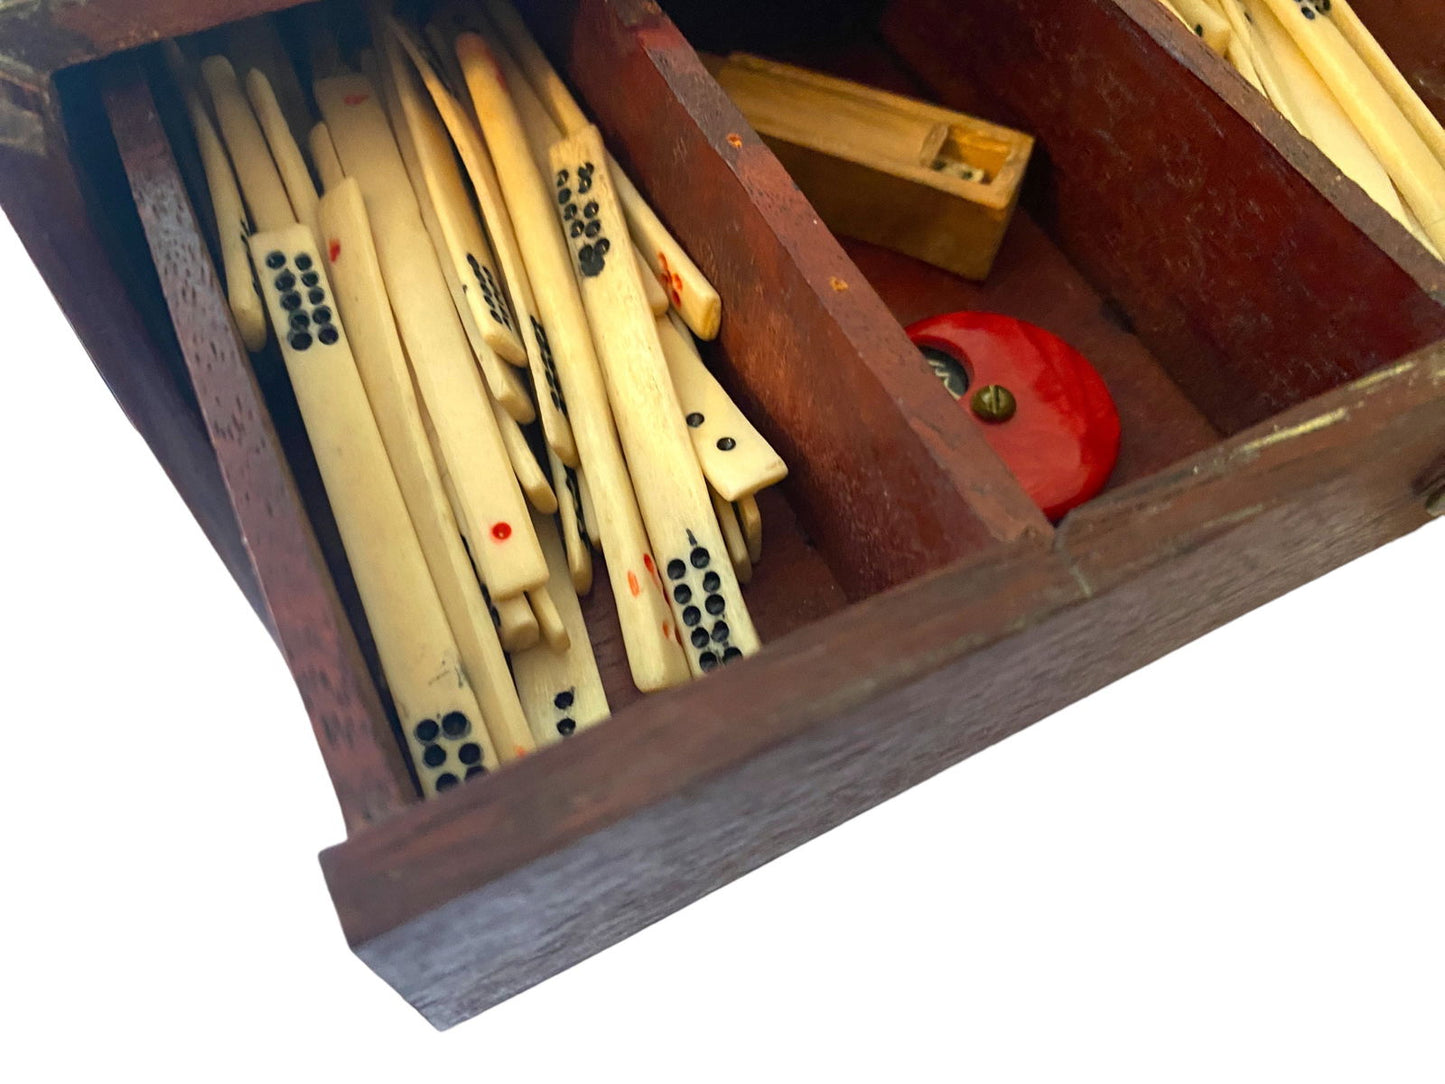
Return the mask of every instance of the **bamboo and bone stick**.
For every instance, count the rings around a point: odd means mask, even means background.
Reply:
[[[318,197],[313,180],[269,80],[260,69],[252,69],[246,76],[245,84],[248,97],[260,126],[296,217],[320,237],[317,210]]]
[[[261,129],[244,95],[230,62],[221,56],[211,56],[201,63],[201,73],[209,92],[214,111],[254,228],[258,233],[281,229],[298,220],[273,160]]]
[[[589,531],[581,499],[580,478],[577,471],[563,463],[554,452],[548,449],[554,491],[558,498],[563,541],[567,563],[575,593],[584,596],[592,589],[593,569]]]
[[[456,486],[459,517],[471,527],[472,556],[494,598],[507,599],[546,582],[546,567],[521,493],[439,262],[424,232],[420,210],[375,88],[362,77],[353,75],[319,80],[315,94],[344,170],[361,185],[386,287],[424,404],[437,432],[443,462]]]
[[[672,599],[674,612],[691,647],[687,661],[697,675],[758,650],[760,643],[740,589],[707,487],[697,462],[659,338],[656,320],[649,313],[632,264],[631,241],[608,171],[600,133],[592,125],[552,147],[554,210],[568,239],[613,411],[644,520]],[[472,60],[468,34],[458,40],[459,55],[470,80],[482,71]]]
[[[514,315],[525,346],[537,396],[536,404],[547,443],[563,461],[575,468],[580,458],[545,327],[537,316],[538,310],[527,269],[522,258],[510,214],[490,156],[466,112],[439,79],[417,37],[394,20],[388,24],[389,30],[406,50],[459,153],[472,184],[481,212],[491,231],[493,249],[510,292]]]
[[[506,762],[532,750],[533,744],[490,612],[465,549],[422,420],[414,385],[386,292],[359,185],[350,179],[330,183],[320,202],[320,219],[337,308],[348,329],[359,373],[439,597],[500,760]]]
[[[611,156],[605,156],[639,253],[663,285],[671,301],[695,334],[706,341],[716,336],[720,325],[721,307],[720,296]],[[486,5],[488,17],[537,94],[565,135],[574,133],[590,123],[512,5],[506,0],[488,0]]]
[[[565,239],[557,227],[554,189],[537,173],[519,119],[486,44],[477,36],[464,33],[457,41],[458,56],[491,152],[536,296],[539,318],[556,354],[556,368],[569,408],[573,429],[600,514],[590,521],[600,533],[634,682],[646,692],[687,681],[689,667],[675,637],[673,620],[638,505],[644,494],[635,490],[620,448],[607,393]],[[634,291],[641,291],[631,264],[627,268]]]

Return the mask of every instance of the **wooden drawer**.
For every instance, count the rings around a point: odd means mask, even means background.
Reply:
[[[919,94],[1026,129],[1040,138],[1028,192],[990,279],[982,285],[827,233],[771,154],[718,89],[677,27],[647,0],[537,0],[528,15],[634,177],[722,294],[725,321],[709,360],[794,469],[767,512],[768,551],[748,596],[768,648],[691,686],[642,700],[629,687],[603,587],[587,603],[616,714],[608,724],[423,805],[404,766],[362,615],[279,361],[262,355],[253,369],[232,325],[188,190],[191,148],[147,53],[112,53],[286,5],[275,0],[96,1],[27,18],[0,11],[0,190],[6,209],[120,401],[161,459],[277,640],[300,687],[350,832],[321,859],[348,940],[361,957],[439,1027],[476,1013],[1227,620],[1423,523],[1445,488],[1445,270],[1152,0],[918,0],[668,5],[698,47],[751,50]],[[1013,313],[1059,332],[1092,358],[1116,395],[1125,427],[1121,461],[1106,493],[1051,527],[956,409],[904,335],[900,323],[963,306]],[[1355,0],[1440,112],[1445,19],[1420,0]]]

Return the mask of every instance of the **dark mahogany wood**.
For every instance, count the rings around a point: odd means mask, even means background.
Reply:
[[[986,101],[990,115],[1029,130],[1041,142],[1030,204],[1046,230],[1099,289],[1119,303],[1156,357],[1215,426],[1230,433],[1445,336],[1445,268],[1339,172],[1258,94],[1154,0],[893,0],[882,25],[888,39],[946,103],[965,109]]]
[[[1123,488],[1066,518],[1051,552],[1020,549],[918,580],[793,634],[715,679],[642,702],[624,715],[477,788],[462,788],[323,853],[322,862],[349,941],[359,954],[437,1026],[449,1026],[568,966],[917,782],[1254,607],[1425,522],[1420,482],[1438,469],[1445,440],[1445,346],[1440,346],[1252,429],[1158,477]]]
[[[851,598],[876,592],[1002,541],[1047,536],[1047,524],[976,431],[958,424],[956,409],[880,300],[667,18],[647,0],[585,0],[581,4],[532,3],[537,25],[585,100],[615,152],[720,292],[726,314],[715,359],[720,376],[791,465],[789,492],[803,522]]]
[[[141,68],[131,63],[114,72],[105,97],[139,213],[224,480],[262,582],[278,641],[298,684],[347,823],[352,830],[397,812],[415,799],[415,789],[327,567],[289,471],[249,359],[230,316],[223,292]]]

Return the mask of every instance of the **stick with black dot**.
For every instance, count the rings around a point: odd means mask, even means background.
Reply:
[[[687,681],[690,668],[679,645],[639,502],[645,498],[640,485],[635,489],[621,450],[605,383],[566,240],[557,228],[555,190],[536,170],[519,118],[486,41],[470,33],[457,38],[457,55],[493,157],[539,308],[538,314],[557,353],[557,367],[587,479],[591,484],[599,517],[590,519],[605,546],[606,564],[634,682],[644,691],[654,691]],[[650,322],[634,267],[626,265],[640,316]]]
[[[421,409],[385,288],[358,182],[344,178],[327,182],[330,187],[319,203],[319,222],[336,258],[327,257],[338,313],[352,333],[353,354],[369,401],[467,675],[481,704],[483,721],[503,763],[530,752],[534,746],[490,611],[466,551],[421,414]]]
[[[655,320],[646,307],[632,262],[631,243],[606,166],[600,134],[591,125],[552,147],[555,211],[571,250],[598,355],[606,376],[608,394],[650,540],[663,567],[674,610],[689,645],[688,660],[695,673],[706,673],[722,663],[758,650],[760,643],[743,599],[669,372]]]
[[[544,641],[529,650],[514,653],[512,661],[519,695],[538,746],[555,743],[608,717],[609,708],[599,671],[576,594],[573,589],[566,554],[553,521],[538,516],[536,529],[552,573],[545,591],[568,635],[568,647],[560,652]]]
[[[548,453],[554,488],[558,498],[563,541],[570,574],[576,595],[585,595],[591,590],[593,571],[591,541],[587,536],[589,529],[582,504],[580,476],[574,469],[567,466],[548,448]]]

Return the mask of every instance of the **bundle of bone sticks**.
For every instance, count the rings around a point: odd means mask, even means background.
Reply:
[[[1345,0],[1160,0],[1213,50],[1225,58],[1348,177],[1421,240],[1437,258],[1445,248],[1445,130]]]
[[[720,298],[622,172],[507,0],[491,0],[404,23],[381,4],[368,10],[372,42],[349,70],[324,22],[309,36],[314,80],[309,101],[274,28],[249,29],[252,47],[204,57],[172,43],[166,53],[195,133],[215,215],[228,295],[241,337],[256,352],[276,336],[423,793],[432,795],[606,718],[609,708],[578,598],[592,590],[594,549],[601,550],[633,681],[644,692],[675,686],[758,649],[759,640],[740,592],[761,549],[757,491],[783,479],[787,468],[704,366],[693,338],[717,335]]]

